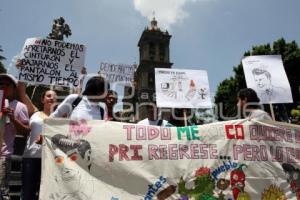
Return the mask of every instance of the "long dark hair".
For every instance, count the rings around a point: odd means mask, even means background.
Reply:
[[[83,93],[81,94],[89,96],[96,95],[102,95],[109,87],[109,83],[103,77],[99,76],[95,76],[91,78],[90,78],[87,82]]]
[[[257,94],[253,89],[249,88],[243,88],[245,89],[241,89],[238,93],[238,98],[242,99],[240,100],[245,100],[245,98],[248,104],[249,102],[248,108],[259,108],[260,106],[259,104],[260,100],[258,96],[257,95]]]

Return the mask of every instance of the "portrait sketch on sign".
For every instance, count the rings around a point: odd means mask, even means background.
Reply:
[[[293,102],[292,97],[290,86],[282,63],[281,56],[275,55],[268,55],[266,56],[252,56],[246,57],[242,60],[247,86],[249,88],[254,89],[257,93],[260,99],[260,103],[264,104],[273,103],[289,103]]]

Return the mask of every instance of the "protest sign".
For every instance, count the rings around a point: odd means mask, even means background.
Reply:
[[[128,85],[132,83],[134,79],[134,72],[135,68],[134,65],[118,64],[105,63],[101,63],[100,68],[100,74],[104,77],[111,83],[121,82],[126,85]]]
[[[157,106],[160,107],[187,108],[211,108],[212,104],[210,96],[209,86],[207,72],[204,70],[195,70],[177,69],[173,69],[155,68],[155,78],[156,96]]]
[[[231,199],[235,200],[246,199],[299,199],[300,191],[299,181],[300,177],[300,127],[283,123],[240,120],[214,123],[206,125],[185,127],[161,127],[114,122],[96,121],[71,121],[64,119],[46,119],[44,127],[44,141],[42,157],[42,177],[40,193],[40,199],[60,199],[69,200],[74,199],[89,200],[100,199],[105,200],[128,199],[132,200],[169,199]]]
[[[79,85],[79,76],[81,68],[84,66],[85,50],[85,46],[80,44],[69,43],[57,40],[46,39],[38,38],[30,38],[25,41],[25,43],[21,53],[21,67],[19,67],[19,72],[18,79],[24,81],[36,84],[53,85],[76,87]]]
[[[249,88],[254,89],[257,93],[260,99],[260,103],[266,104],[273,103],[291,103],[293,102],[291,90],[289,82],[285,72],[282,60],[280,55],[266,55],[262,56],[249,56],[242,59],[242,62],[245,76],[248,89]]]

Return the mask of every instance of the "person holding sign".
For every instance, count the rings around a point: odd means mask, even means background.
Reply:
[[[99,76],[94,76],[88,80],[84,90],[81,96],[77,94],[72,94],[66,97],[65,99],[58,107],[58,108],[49,116],[53,118],[60,117],[69,117],[74,120],[80,120],[82,119],[87,120],[91,120],[95,119],[98,120],[102,120],[104,115],[104,110],[99,103],[104,101],[105,97],[105,92],[109,85],[103,77]]]
[[[9,194],[9,188],[8,184],[10,176],[11,158],[14,148],[13,149],[15,137],[18,132],[18,134],[27,135],[30,130],[28,124],[29,120],[27,108],[23,103],[19,102],[16,98],[17,81],[12,75],[6,74],[0,74],[0,90],[3,90],[7,103],[7,104],[3,110],[3,113],[6,118],[5,125],[4,124],[3,143],[1,144],[0,167],[0,198],[5,199],[10,199]]]
[[[260,103],[259,105],[260,100],[257,95],[257,94],[253,89],[249,88],[243,88],[245,89],[241,89],[238,93],[238,101],[237,105],[241,112],[242,118],[254,119],[259,120],[272,120],[272,119],[268,113],[260,109]]]
[[[19,81],[18,86],[19,97],[22,102],[27,106],[30,118],[30,125],[31,131],[26,144],[23,155],[22,166],[22,200],[33,200],[38,199],[35,194],[39,192],[40,181],[41,177],[41,145],[36,142],[41,139],[43,120],[49,116],[51,112],[57,101],[57,97],[56,92],[52,90],[48,90],[43,93],[41,97],[41,101],[43,105],[43,111],[39,111],[35,105],[31,102],[30,98],[26,95],[26,91],[25,84]]]

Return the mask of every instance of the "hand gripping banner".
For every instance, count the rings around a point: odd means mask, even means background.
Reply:
[[[215,123],[200,126],[180,127],[162,127],[100,121],[76,121],[47,119],[44,124],[44,139],[42,159],[42,179],[40,193],[40,199],[71,200],[156,200],[165,200],[169,199],[184,200],[257,200],[300,199],[300,127],[283,123],[239,120]]]

